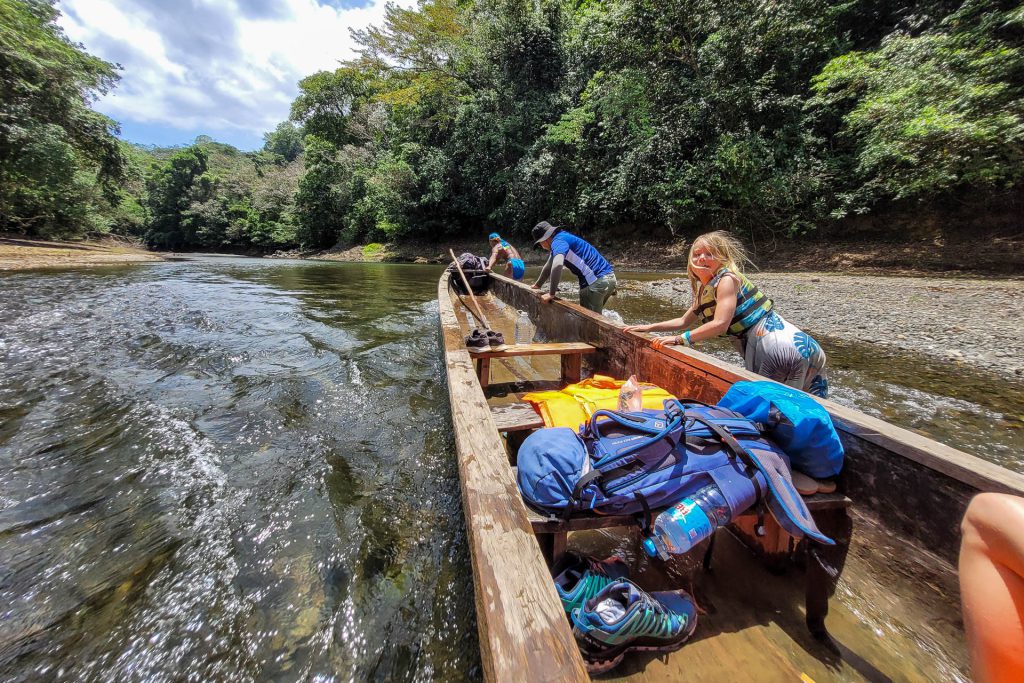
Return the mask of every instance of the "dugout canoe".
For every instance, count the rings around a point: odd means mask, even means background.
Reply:
[[[905,614],[889,634],[876,624],[877,644],[860,635],[865,629],[847,630],[846,642],[829,642],[827,652],[780,616],[778,629],[770,608],[747,604],[714,606],[712,633],[697,633],[705,642],[690,645],[664,659],[685,665],[675,673],[662,662],[644,661],[621,673],[633,681],[685,676],[686,680],[835,680],[928,680],[936,675],[957,680],[966,674],[964,659],[954,569],[959,546],[959,524],[970,498],[982,490],[1024,495],[1024,476],[853,409],[823,399],[846,449],[846,464],[838,486],[852,502],[855,542],[862,533],[870,540],[855,553],[854,576],[847,562],[851,601],[864,600],[864,608]],[[472,568],[482,671],[487,681],[558,681],[589,680],[558,599],[528,511],[520,497],[505,442],[492,413],[494,398],[489,402],[463,339],[476,324],[462,300],[452,291],[445,272],[437,283],[440,326]],[[583,342],[597,349],[584,360],[586,372],[621,377],[635,374],[678,395],[713,403],[736,381],[764,379],[695,350],[682,348],[651,349],[649,335],[625,332],[613,322],[564,299],[542,304],[537,290],[492,273],[488,294],[476,298],[493,326],[510,337],[525,315],[534,329],[548,341]],[[746,581],[765,587],[778,579],[766,574],[747,579],[747,565],[719,570],[715,580]],[[514,367],[504,378],[515,389],[530,385]],[[933,670],[927,668],[943,655],[953,659]],[[858,608],[844,610],[846,620],[858,618]],[[789,605],[775,605],[776,615],[789,611]],[[915,630],[928,628],[929,638],[915,636]],[[918,575],[907,581],[907,562]],[[891,652],[896,635],[903,651]],[[934,642],[934,631],[949,642]]]

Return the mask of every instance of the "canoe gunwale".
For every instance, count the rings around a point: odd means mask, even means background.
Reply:
[[[466,349],[449,290],[447,272],[439,279],[438,294],[441,342],[445,355],[445,364],[460,476],[460,486],[471,556],[478,630],[484,678],[489,681],[590,681],[568,624],[518,490],[508,458],[474,368],[474,360]]]

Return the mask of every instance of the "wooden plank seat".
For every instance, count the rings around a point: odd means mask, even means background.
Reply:
[[[828,600],[833,593],[846,558],[852,533],[852,522],[848,511],[853,501],[841,493],[809,495],[803,499],[821,531],[837,543],[833,547],[814,544],[808,548],[805,577],[805,619],[810,632],[817,637],[828,636],[824,621],[828,611]],[[545,516],[528,509],[528,517],[542,551],[551,565],[566,551],[568,532],[576,531],[635,526],[637,517],[630,515],[599,515],[577,516],[565,521],[549,516]],[[728,529],[757,554],[764,558],[770,568],[779,569],[791,560],[796,550],[794,539],[784,532],[769,514],[765,515],[763,535],[754,531],[758,521],[757,511],[751,509],[730,522]],[[710,569],[715,540],[713,535],[706,548],[703,560],[704,570]]]
[[[509,404],[490,406],[491,414],[498,431],[507,433],[511,432],[530,431],[544,427],[544,422],[531,403],[521,402]]]
[[[561,375],[563,383],[578,383],[582,377],[582,355],[596,353],[597,348],[590,344],[579,342],[569,342],[565,343],[508,344],[504,350],[474,352],[470,354],[476,361],[477,374],[482,388],[486,392],[489,385],[491,359],[552,355],[561,356]]]

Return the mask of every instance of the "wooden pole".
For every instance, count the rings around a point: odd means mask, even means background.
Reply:
[[[469,283],[456,258],[452,249],[449,249],[449,252],[469,295],[472,305],[468,308],[483,325],[487,329],[491,329],[489,323],[480,311],[479,307]]]

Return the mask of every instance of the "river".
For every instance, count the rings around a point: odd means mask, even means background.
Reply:
[[[459,680],[475,677],[478,663],[472,593],[444,378],[436,343],[436,267],[211,259],[155,265],[0,276],[0,576],[0,680]]]
[[[437,345],[436,266],[330,263],[205,257],[153,265],[0,275],[0,610],[0,678],[7,680],[469,680],[479,678],[472,587],[443,369]],[[931,376],[937,371],[905,361],[903,373],[891,373],[893,360],[880,361],[829,343],[835,398],[1020,470],[1022,439],[1014,401],[988,397],[984,378]],[[661,302],[625,292],[611,304],[629,322],[673,316]],[[726,345],[713,351],[735,362]]]

